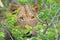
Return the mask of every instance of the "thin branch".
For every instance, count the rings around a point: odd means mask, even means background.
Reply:
[[[60,12],[60,8],[59,7],[54,17],[52,18],[51,23],[50,22],[48,26],[50,26],[56,18],[56,17],[59,13]]]
[[[6,6],[8,6],[9,2],[10,4],[12,0],[6,0]]]
[[[44,4],[43,2],[42,8],[46,8],[46,1],[48,0],[44,0]]]
[[[46,27],[43,31],[43,34],[45,34],[47,30],[51,25],[56,18],[56,17],[59,13],[60,12],[60,8],[58,8],[57,13],[56,11],[55,15],[51,20],[51,21]]]
[[[10,33],[7,29],[5,25],[3,25],[3,27],[8,34],[10,36],[11,40],[15,40],[14,39]]]
[[[11,35],[8,30],[6,30],[11,39],[12,40],[14,40],[12,36]]]
[[[34,4],[38,4],[38,1],[40,0],[33,0],[34,2]]]
[[[58,31],[56,27],[55,23],[53,23],[56,33],[56,40],[60,39],[59,38],[58,35]]]

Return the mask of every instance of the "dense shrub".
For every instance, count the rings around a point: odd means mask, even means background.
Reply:
[[[16,20],[16,15],[9,15],[5,13],[4,16],[7,19],[6,22],[3,25],[6,25],[6,26],[8,30],[12,30],[12,35],[17,38],[17,40],[27,40],[27,38],[22,38],[22,36],[24,35],[25,32],[29,32],[30,31],[33,30],[33,29],[36,30],[37,33],[37,37],[32,37],[31,40],[57,40],[57,36],[58,36],[58,34],[60,34],[60,12],[59,11],[60,11],[60,5],[59,5],[60,4],[60,1],[59,0],[46,0],[44,1],[44,0],[41,0],[38,3],[41,8],[40,11],[38,12],[38,16],[40,21],[40,24],[36,25],[36,27],[32,28],[31,26],[27,25],[25,27],[27,28],[25,30],[22,30],[22,29],[18,28],[18,26],[13,26],[13,25],[17,20]],[[25,2],[28,2],[29,3],[30,2],[31,6],[33,5],[33,1],[32,0],[18,0],[21,4]],[[5,40],[3,39],[4,38],[4,33],[3,32],[0,32],[0,38],[1,38],[1,40]],[[2,27],[2,24],[0,24],[0,27]],[[43,6],[43,4],[45,5]],[[45,2],[45,1],[47,1]],[[45,30],[47,30],[45,31]],[[4,1],[4,0],[3,0]],[[38,0],[37,0],[38,1]],[[45,32],[45,33],[44,33]]]

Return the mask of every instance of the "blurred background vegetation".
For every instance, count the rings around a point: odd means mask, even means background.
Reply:
[[[38,4],[41,8],[38,13],[38,17],[39,17],[40,24],[36,25],[37,26],[33,29],[37,31],[37,33],[38,37],[32,37],[31,40],[59,40],[60,38],[59,39],[60,35],[60,0],[37,0],[38,2]],[[4,14],[4,17],[7,18],[6,23],[3,23],[6,24],[8,30],[13,30],[12,35],[18,39],[16,40],[27,40],[27,38],[22,38],[22,37],[25,32],[30,32],[28,31],[34,30],[28,25],[26,25],[26,30],[19,29],[17,25],[15,28],[12,24],[16,22],[16,15],[10,15]],[[33,0],[16,0],[21,4],[23,4],[25,2],[29,3],[31,7],[32,6],[34,5]],[[4,37],[4,33],[2,32],[0,32],[0,40],[5,40],[3,39]],[[6,0],[2,0],[3,4],[6,5]],[[0,10],[5,10],[5,8],[1,8],[0,6]],[[0,28],[1,27],[4,25],[2,24],[0,24]],[[6,12],[5,11],[5,13],[6,13]]]

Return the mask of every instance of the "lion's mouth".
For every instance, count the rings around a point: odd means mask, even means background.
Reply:
[[[37,37],[36,33],[35,35],[29,32],[28,32],[24,34],[23,38],[26,38]]]

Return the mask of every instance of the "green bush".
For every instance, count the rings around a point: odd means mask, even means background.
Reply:
[[[22,36],[24,35],[24,33],[31,31],[31,30],[36,30],[37,33],[37,37],[32,37],[31,40],[56,40],[56,36],[57,36],[57,34],[60,34],[60,12],[58,12],[58,9],[60,8],[60,1],[59,0],[48,0],[46,1],[45,6],[43,7],[43,8],[41,8],[41,10],[38,12],[38,16],[40,21],[43,23],[36,25],[33,29],[31,26],[28,25],[25,26],[26,28],[25,30],[23,30],[17,26],[15,26],[13,24],[18,21],[16,20],[16,15],[13,15],[11,14],[11,15],[6,14],[5,12],[4,16],[6,18],[6,22],[3,24],[6,25],[8,30],[12,30],[12,32],[11,32],[13,36],[16,37],[17,40],[27,40],[27,38],[22,38]],[[31,7],[34,4],[32,3],[33,1],[30,0],[18,0],[18,2],[20,2],[22,5],[24,2],[28,2],[29,3],[30,1]],[[44,0],[41,0],[38,2],[39,6],[41,6],[42,7],[45,1]],[[0,32],[0,37],[3,37],[0,39],[5,40],[3,39],[4,38],[4,33]],[[48,29],[47,29],[45,34],[41,31],[42,30],[44,31],[45,28],[48,26]],[[51,21],[52,21],[52,24],[49,26],[48,25],[46,26],[46,23],[45,24],[43,24],[44,22],[47,22],[48,24],[51,23]],[[0,24],[0,27],[2,27],[2,24]],[[53,18],[55,19],[52,21]],[[18,12],[18,11],[15,11],[15,12]],[[56,14],[58,12],[58,14]],[[44,7],[46,7],[44,8]],[[13,12],[14,13],[14,12]],[[55,16],[56,16],[56,17]],[[55,18],[54,17],[55,17]],[[41,20],[42,20],[42,21]],[[45,21],[46,20],[46,21]]]

